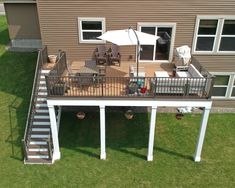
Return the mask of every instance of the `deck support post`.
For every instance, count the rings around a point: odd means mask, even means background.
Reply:
[[[196,162],[200,162],[201,160],[201,155],[204,139],[206,131],[209,116],[210,110],[210,108],[204,108],[203,114],[201,122],[201,126],[198,138],[196,149],[194,157],[194,161]]]
[[[156,120],[157,106],[152,106],[151,115],[150,125],[149,136],[148,152],[147,159],[148,161],[152,161],[153,159],[153,154],[154,140],[155,128]]]
[[[53,152],[52,161],[54,162],[56,160],[60,159],[60,151],[59,147],[58,132],[56,118],[55,109],[53,105],[52,106],[48,106],[50,119],[50,124],[52,137],[53,147]]]
[[[105,146],[106,148],[105,144],[106,146],[105,141],[105,106],[100,106],[100,148],[101,146],[100,154],[100,158],[101,160],[105,160],[106,158],[106,150]]]

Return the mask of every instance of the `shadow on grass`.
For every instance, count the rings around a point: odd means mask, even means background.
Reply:
[[[154,147],[154,149],[155,149],[157,153],[161,152],[166,154],[178,157],[189,160],[193,160],[193,157],[189,155],[185,155],[180,153],[178,153],[174,151],[169,150],[159,147]]]
[[[139,159],[146,160],[147,150],[148,146],[149,128],[149,117],[148,113],[134,113],[134,120],[127,120],[124,116],[125,108],[121,108],[116,112],[111,112],[107,107],[106,112],[106,148],[118,151],[125,154],[130,155]],[[84,120],[78,120],[76,116],[77,111],[65,112],[62,113],[61,124],[59,138],[60,142],[60,146],[86,155],[92,157],[99,159],[100,145],[99,112],[98,106],[96,110],[91,112],[87,111],[86,116]],[[167,149],[167,147],[163,147],[155,146],[154,149],[157,153],[164,153],[170,156],[174,156],[180,158],[188,160],[193,160],[192,156],[182,153],[174,151],[174,149]],[[158,137],[158,134],[155,135]]]
[[[7,128],[2,131],[5,131],[8,136],[4,138],[6,143],[9,143],[11,146],[11,158],[19,160],[22,160],[23,156],[21,152],[22,145],[21,143],[24,133],[27,116],[28,109],[32,87],[37,55],[36,53],[25,53],[9,52],[5,50],[6,46],[10,40],[9,38],[6,21],[6,18],[0,16],[0,80],[1,103],[5,105],[1,106],[3,114],[1,114],[0,124]]]
[[[6,142],[11,144],[11,158],[21,161],[23,160],[23,152],[21,149],[21,157],[18,156],[15,151],[15,147],[21,148],[21,144],[20,137],[15,134],[16,131],[20,133],[18,134],[22,134],[23,129],[20,129],[23,127],[20,127],[16,126],[16,115],[18,108],[18,98],[16,97],[9,106],[8,108],[9,110],[9,120],[10,130],[10,134],[6,140]]]
[[[87,150],[81,148],[78,148],[74,149],[74,150],[90,157],[92,157],[98,159],[100,159],[100,155],[99,155],[95,153],[93,153]]]
[[[138,149],[147,148],[148,140],[149,122],[147,113],[135,114],[134,120],[127,120],[124,116],[124,112],[109,112],[107,109],[106,114],[106,148],[110,148],[117,151],[128,154],[141,159],[146,159],[146,154],[144,155],[136,151],[132,150]],[[86,150],[87,147],[97,149],[99,152],[100,145],[99,110],[95,112],[86,112],[86,118],[83,120],[78,120],[76,117],[76,112],[63,112],[61,119],[61,125],[59,133],[60,146],[66,148],[77,151],[92,157],[99,158],[99,154]]]
[[[4,30],[0,32],[0,37],[1,35],[0,40],[0,45],[5,45],[6,46],[8,44],[9,40],[8,30],[6,29],[4,29]]]

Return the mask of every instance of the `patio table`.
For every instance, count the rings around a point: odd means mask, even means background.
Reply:
[[[76,74],[80,75],[81,74],[85,75],[83,74],[89,74],[98,75],[98,73],[99,73],[97,68],[95,67],[92,68],[84,66],[85,67],[81,67],[80,70],[78,70]]]

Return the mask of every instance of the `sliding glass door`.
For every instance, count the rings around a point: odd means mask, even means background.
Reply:
[[[138,26],[138,30],[149,34],[156,35],[160,37],[156,42],[155,45],[141,45],[140,57],[140,61],[150,61],[154,62],[161,61],[167,61],[167,62],[171,61],[173,51],[173,47],[175,32],[175,24],[167,24],[139,23]]]

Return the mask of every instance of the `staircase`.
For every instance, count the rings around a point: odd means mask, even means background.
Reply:
[[[43,64],[47,62],[47,58],[48,56],[47,51],[46,47],[38,52],[38,56],[37,63],[34,80],[32,92],[29,109],[24,138],[22,141],[23,142],[25,159],[24,160],[25,164],[52,164],[52,154],[53,150],[52,147],[49,112],[47,105],[47,92],[45,76],[51,71],[48,69],[43,69]]]
[[[50,70],[45,70],[41,69],[40,77],[37,91],[38,91],[35,97],[35,107],[34,112],[32,118],[32,122],[30,134],[28,136],[30,137],[29,140],[27,155],[27,159],[26,163],[52,163],[52,162],[48,145],[48,139],[50,139],[50,120],[49,115],[46,98],[47,96],[46,84],[45,79],[45,75],[49,73]]]
[[[37,61],[32,92],[28,113],[24,137],[23,141],[24,161],[25,164],[51,164],[54,162],[53,157],[53,148],[50,124],[49,110],[47,104],[47,98],[48,92],[47,94],[46,74],[54,74],[58,77],[62,75],[67,68],[66,53],[61,51],[58,55],[59,58],[54,66],[49,69],[43,68],[48,62],[48,54],[46,45],[43,49],[39,50],[38,55]],[[57,124],[60,119],[61,110],[59,107],[56,111],[57,120]]]

